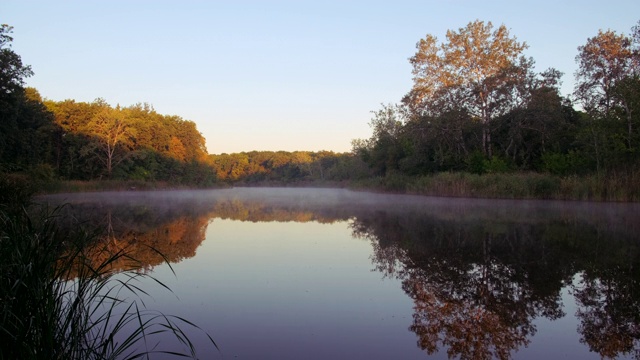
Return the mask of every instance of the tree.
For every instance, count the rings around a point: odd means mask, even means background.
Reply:
[[[104,110],[95,115],[91,121],[87,124],[86,133],[96,140],[84,151],[93,151],[105,166],[109,178],[112,173],[113,167],[125,159],[125,155],[118,155],[117,150],[134,135],[134,131],[127,122],[122,112],[118,109],[114,109],[106,106]]]
[[[24,84],[24,78],[34,75],[29,65],[23,65],[21,57],[12,50],[10,43],[14,40],[9,34],[13,32],[13,27],[3,23],[0,27],[0,93],[2,97],[21,89]]]
[[[494,30],[491,22],[485,23],[477,20],[456,31],[446,31],[447,42],[440,44],[435,36],[428,35],[417,43],[418,52],[409,59],[413,67],[414,84],[412,89],[403,100],[416,114],[437,116],[444,112],[463,110],[482,123],[482,152],[491,158],[491,122],[497,117],[504,114],[514,107],[517,99],[516,87],[530,72],[532,61],[525,58],[522,54],[527,45],[517,41],[515,37],[511,37],[507,28],[503,25]]]
[[[574,112],[570,102],[562,97],[559,90],[562,73],[552,68],[541,73],[539,77],[531,78],[522,91],[524,102],[521,106],[498,118],[496,122],[499,126],[494,136],[494,144],[510,163],[522,169],[532,169],[539,161],[541,156],[548,152],[558,154],[567,154],[574,140],[573,132]]]
[[[574,94],[587,112],[597,112],[604,115],[608,114],[615,104],[614,89],[621,81],[634,73],[635,67],[633,63],[634,53],[631,48],[632,40],[623,34],[618,34],[610,30],[604,32],[600,30],[597,36],[588,39],[586,44],[578,47],[579,54],[575,57],[579,67],[576,73],[576,87]]]
[[[4,24],[0,26],[0,160],[6,163],[15,161],[17,157],[16,150],[18,146],[23,145],[19,143],[22,137],[20,126],[20,110],[24,105],[26,101],[23,87],[25,78],[34,75],[30,67],[23,64],[20,56],[11,49],[11,43],[13,39],[10,35],[14,27]]]
[[[596,160],[598,171],[606,159],[609,165],[625,158],[624,154],[630,154],[629,158],[635,158],[634,154],[637,150],[640,139],[637,128],[638,116],[638,98],[640,91],[640,24],[633,28],[631,37],[610,30],[604,31],[600,30],[596,36],[588,39],[585,45],[578,47],[579,54],[575,57],[579,67],[575,74],[576,80],[574,95],[589,116],[587,143]]]
[[[362,157],[376,173],[383,175],[392,170],[397,170],[399,161],[403,156],[403,151],[401,141],[401,134],[405,117],[405,109],[401,106],[391,105],[383,105],[381,110],[372,112],[374,116],[369,124],[373,131],[371,138],[366,140],[358,139],[352,141],[352,151]]]

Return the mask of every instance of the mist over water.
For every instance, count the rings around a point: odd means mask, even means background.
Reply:
[[[144,265],[142,270],[151,272],[174,290],[175,296],[150,286],[154,308],[190,319],[207,330],[221,347],[223,354],[205,348],[206,357],[277,359],[497,358],[536,359],[541,357],[578,359],[608,357],[632,358],[640,347],[639,249],[640,206],[632,204],[462,199],[365,193],[339,189],[263,188],[236,188],[216,190],[63,194],[41,198],[52,204],[68,203],[61,211],[71,215],[68,226],[105,227],[107,239],[122,247],[126,245]],[[151,245],[172,262],[176,277],[163,262],[163,258],[147,250]]]

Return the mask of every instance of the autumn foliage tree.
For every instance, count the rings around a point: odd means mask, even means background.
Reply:
[[[423,115],[439,115],[445,112],[460,109],[466,112],[482,124],[482,136],[481,151],[488,157],[492,156],[491,141],[492,126],[495,118],[513,109],[516,103],[516,88],[528,75],[531,63],[521,54],[528,46],[511,36],[506,26],[502,25],[495,29],[491,22],[487,23],[477,20],[456,31],[450,30],[446,33],[447,42],[439,43],[435,36],[428,35],[417,43],[417,53],[409,59],[413,67],[414,85],[403,101],[416,112]]]
[[[282,183],[290,183],[312,181],[340,181],[360,179],[369,175],[366,166],[358,156],[348,153],[336,153],[328,151],[313,152],[303,151],[288,152],[284,151],[251,151],[242,153],[222,154],[215,154],[209,155],[209,162],[216,172],[218,179],[228,182],[242,182],[248,184],[254,184],[275,182]]]
[[[43,99],[36,89],[24,87],[24,79],[34,74],[29,66],[22,63],[22,58],[11,49],[12,27],[8,25],[0,25],[0,172],[20,173],[48,180],[59,178],[65,179],[92,180],[106,176],[113,179],[163,181],[193,185],[209,185],[215,183],[215,171],[207,162],[207,152],[204,138],[194,123],[175,115],[159,115],[149,104],[137,104],[129,107],[111,106],[104,100],[99,98],[90,103],[71,100],[57,101]]]
[[[120,148],[130,144],[135,135],[135,130],[128,124],[126,119],[120,111],[107,107],[93,117],[86,127],[87,134],[96,140],[88,144],[85,151],[93,151],[97,157],[105,166],[107,174],[111,178],[113,166],[118,164],[126,158],[126,152]]]

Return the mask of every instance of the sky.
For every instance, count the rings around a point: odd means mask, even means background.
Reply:
[[[175,115],[193,121],[206,140],[208,151],[214,154],[259,150],[351,151],[351,139],[370,137],[372,112],[381,108],[383,104],[398,103],[412,87],[411,67],[407,59],[415,54],[417,41],[431,33],[443,42],[447,30],[457,30],[478,19],[498,26],[504,24],[517,39],[530,45],[524,54],[535,59],[537,72],[552,67],[564,72],[562,92],[568,96],[573,90],[576,49],[603,28],[627,34],[640,19],[640,0],[579,1],[569,0],[512,1],[443,0],[437,1],[350,1],[346,0],[296,1],[176,1],[149,0],[63,1],[1,0],[0,21],[14,27],[12,48],[35,73],[25,84],[37,89],[44,98],[57,101],[68,99],[87,102],[102,98],[112,105],[128,106],[138,103],[150,103],[160,114]]]

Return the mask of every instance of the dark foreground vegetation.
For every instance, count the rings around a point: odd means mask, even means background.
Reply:
[[[124,359],[145,358],[156,353],[196,357],[195,349],[181,328],[196,326],[187,320],[152,311],[145,306],[146,290],[139,287],[139,279],[152,276],[138,270],[144,265],[130,255],[128,247],[113,250],[107,229],[87,228],[77,222],[62,229],[60,225],[59,210],[36,206],[29,201],[33,190],[3,175],[0,179],[0,273],[0,359]],[[217,345],[210,337],[212,348]],[[67,223],[74,219],[66,218]]]

